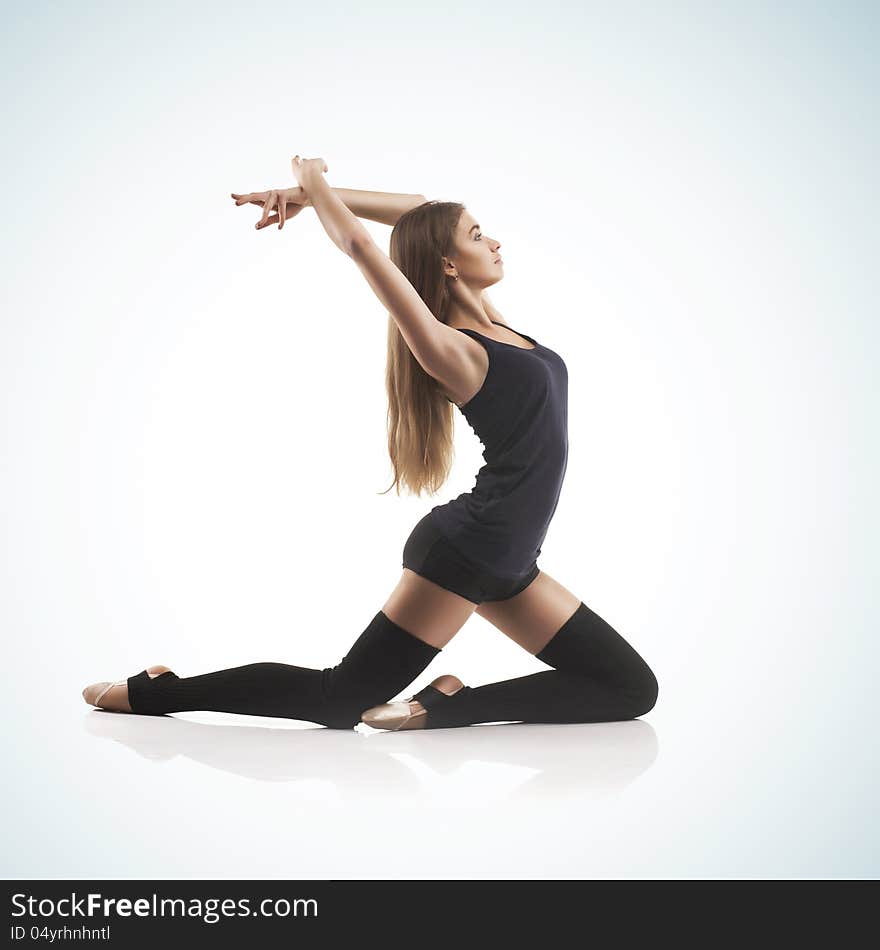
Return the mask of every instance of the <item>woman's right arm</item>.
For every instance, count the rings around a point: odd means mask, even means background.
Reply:
[[[359,220],[357,216],[345,203],[319,172],[315,170],[313,174],[305,174],[300,183],[325,230],[331,239],[346,255],[351,256],[353,246],[356,241],[370,240],[369,233]]]
[[[466,380],[472,360],[463,346],[461,333],[438,320],[400,269],[376,244],[367,230],[330,187],[319,170],[320,161],[301,172],[301,183],[331,239],[355,261],[378,298],[394,319],[410,351],[426,372],[452,391],[459,391]]]

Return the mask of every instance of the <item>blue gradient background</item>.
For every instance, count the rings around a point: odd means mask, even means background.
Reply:
[[[877,877],[878,745],[872,720],[877,677],[877,326],[878,10],[875,4],[535,3],[335,6],[256,3],[18,4],[3,11],[3,130],[2,496],[4,577],[0,598],[7,703],[4,877],[58,877]],[[405,536],[428,508],[471,487],[481,448],[459,419],[455,474],[436,498],[380,496],[391,479],[384,430],[385,311],[309,209],[280,231],[254,232],[257,209],[235,207],[228,193],[292,186],[291,155],[324,156],[329,184],[463,201],[504,250],[505,277],[491,295],[508,322],[563,354],[571,376],[569,471],[540,565],[621,631],[658,672],[661,699],[644,721],[598,725],[487,726],[423,733],[334,735],[307,724],[193,713],[155,722],[86,709],[82,686],[164,662],[184,675],[265,659],[321,667],[336,663],[395,586]],[[406,695],[445,671],[475,685],[544,668],[476,616]],[[384,248],[391,229],[365,223]]]

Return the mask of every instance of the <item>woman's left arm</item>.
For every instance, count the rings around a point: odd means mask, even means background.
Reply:
[[[331,190],[355,216],[394,226],[403,214],[428,200],[422,195],[416,194],[388,193],[351,189],[331,188]],[[285,220],[291,219],[304,208],[313,204],[301,185],[279,192],[286,196]],[[231,193],[237,205],[248,203],[264,208],[271,191],[243,194]],[[263,228],[280,222],[278,211],[261,222]]]
[[[376,192],[372,191],[342,188],[331,189],[356,216],[392,226],[394,226],[403,214],[428,200],[422,195]]]

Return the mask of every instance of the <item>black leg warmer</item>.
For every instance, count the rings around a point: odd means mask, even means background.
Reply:
[[[658,685],[654,673],[641,657],[607,622],[582,603],[536,657],[556,669],[473,688],[466,687],[451,697],[434,696],[427,717],[426,728],[440,728],[501,721],[521,721],[538,723],[597,722],[628,720],[645,714],[654,707],[658,694]]]
[[[380,610],[340,663],[335,667],[318,670],[274,662],[261,662],[185,678],[170,672],[151,679],[145,671],[128,678],[129,702],[134,713],[156,715],[174,712],[201,710],[298,719],[318,723],[332,728],[349,729],[357,725],[364,710],[393,698],[422,673],[440,651],[398,626]]]

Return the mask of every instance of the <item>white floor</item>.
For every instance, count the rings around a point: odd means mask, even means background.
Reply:
[[[876,875],[878,834],[865,773],[875,751],[865,746],[866,759],[853,756],[851,743],[830,724],[826,734],[803,734],[794,719],[783,729],[757,707],[705,709],[670,702],[641,721],[590,725],[492,724],[459,729],[387,733],[361,726],[349,733],[275,719],[199,713],[152,718],[90,710],[71,696],[35,712],[22,689],[16,711],[13,750],[4,790],[9,846],[3,849],[3,875],[15,878],[486,878],[823,877]],[[16,684],[44,694],[53,677]]]

